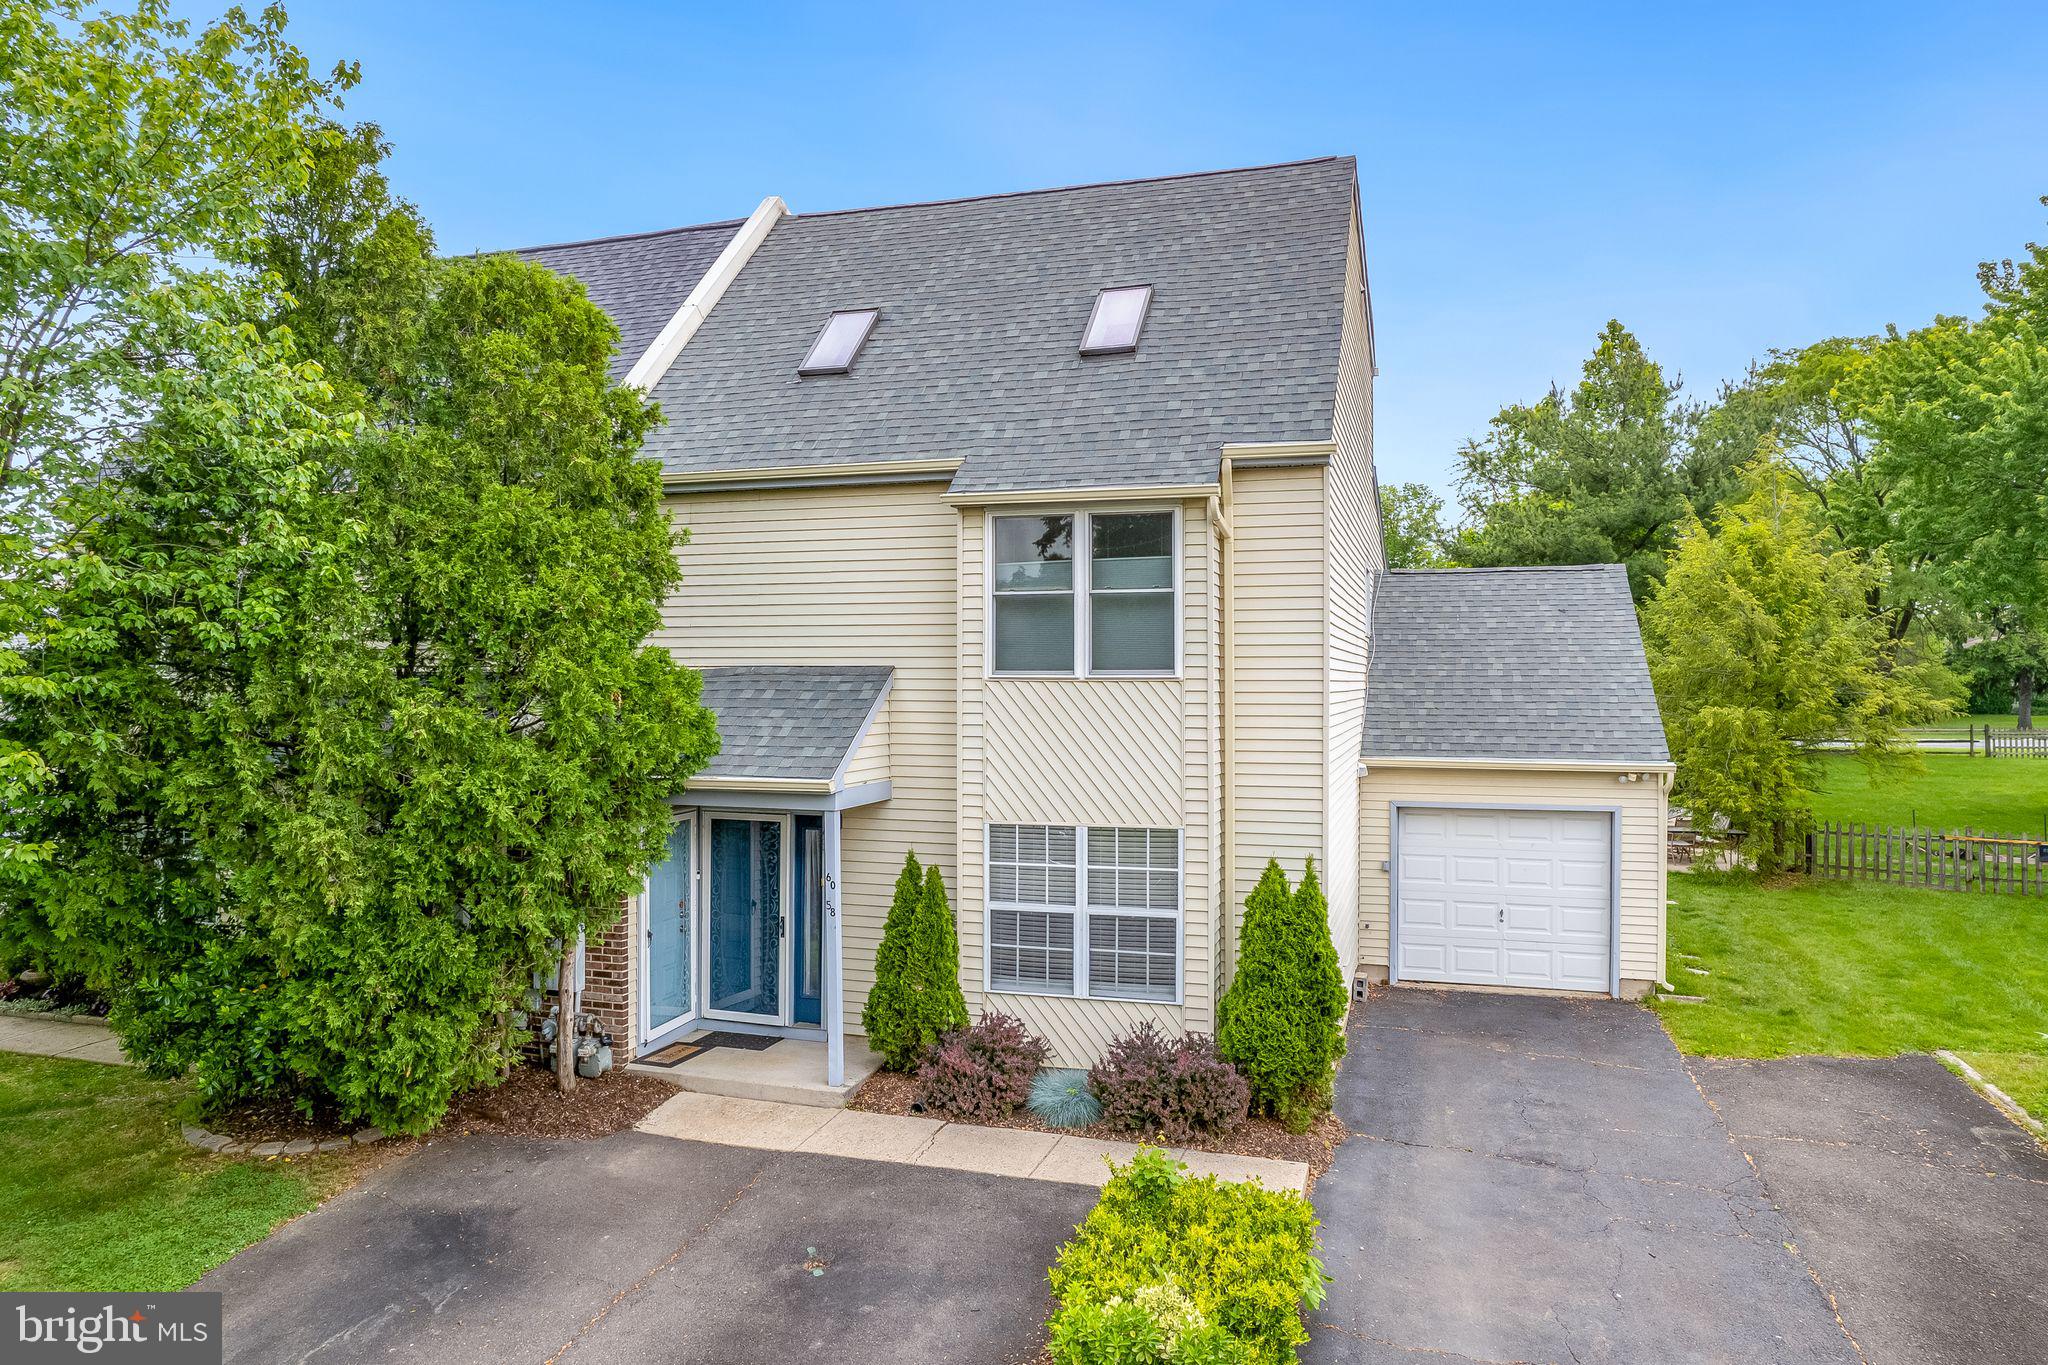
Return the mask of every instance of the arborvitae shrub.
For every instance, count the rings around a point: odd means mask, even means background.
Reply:
[[[969,1020],[958,979],[957,937],[941,874],[936,867],[921,868],[912,852],[900,873],[876,957],[876,979],[861,1013],[868,1044],[892,1071],[914,1071],[945,1034],[967,1028]]]
[[[1328,907],[1310,859],[1301,887],[1291,893],[1277,861],[1271,861],[1245,905],[1237,973],[1219,1005],[1218,1045],[1222,1055],[1235,1064],[1250,1083],[1254,1108],[1275,1116],[1299,1132],[1329,1107],[1334,1064],[1344,1051],[1345,985],[1328,926]]]

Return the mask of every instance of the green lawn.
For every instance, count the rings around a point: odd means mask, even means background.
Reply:
[[[0,1200],[9,1234],[0,1244],[0,1291],[72,1290],[135,1291],[180,1289],[286,1220],[313,1207],[347,1181],[347,1155],[292,1162],[216,1157],[194,1151],[179,1135],[175,1111],[184,1091],[178,1085],[150,1080],[132,1068],[0,1053]]]
[[[1944,829],[1967,826],[1991,832],[2025,835],[2041,833],[2048,818],[2048,758],[1986,758],[1951,754],[1920,754],[1922,771],[1873,784],[1862,764],[1846,754],[1826,757],[1827,770],[1816,799],[1815,812],[1819,819],[1894,825],[1916,824]]]
[[[1682,992],[1706,997],[1704,1003],[1665,1003],[1657,1011],[1682,1052],[1753,1057],[1810,1054],[1885,1056],[1947,1048],[1960,1053],[2036,1115],[2048,1114],[2048,901],[2039,898],[1908,889],[1867,883],[1786,881],[1766,887],[1753,881],[1705,874],[1672,875],[1667,978]]]

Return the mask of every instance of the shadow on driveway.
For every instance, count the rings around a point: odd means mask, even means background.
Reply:
[[[1752,1169],[1695,1086],[1656,1019],[1624,1002],[1400,989],[1377,994],[1355,1020],[1338,1082],[1338,1111],[1354,1132],[1314,1191],[1333,1283],[1324,1309],[1313,1318],[1305,1359],[1329,1362],[1855,1362],[1858,1357]]]
[[[438,1365],[621,1361],[769,1365],[828,1351],[836,1362],[1005,1362],[1031,1359],[1050,1305],[1045,1273],[1056,1249],[1098,1197],[1092,1188],[819,1156],[765,1152],[625,1133],[583,1144],[476,1137],[432,1145],[381,1168],[362,1184],[236,1257],[194,1287],[224,1293],[226,1360],[251,1365],[433,1362]]]

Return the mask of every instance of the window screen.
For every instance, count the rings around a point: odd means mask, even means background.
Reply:
[[[993,825],[989,828],[988,886],[991,984],[992,989],[1069,993],[1074,990],[1075,932],[1077,890],[1077,832],[1073,827]]]
[[[1091,671],[1101,673],[1171,672],[1174,668],[1175,624],[1173,514],[1163,513],[1097,514],[1090,517],[1089,595]]]

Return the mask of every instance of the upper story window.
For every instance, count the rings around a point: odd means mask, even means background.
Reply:
[[[992,673],[1109,676],[1171,676],[1177,669],[1177,517],[1173,511],[1144,511],[992,516],[990,667]]]
[[[799,374],[805,376],[845,373],[867,338],[878,316],[878,309],[836,311],[830,316],[799,367]]]
[[[1103,289],[1097,296],[1080,347],[1080,353],[1085,356],[1135,351],[1147,312],[1152,292],[1151,285]]]

